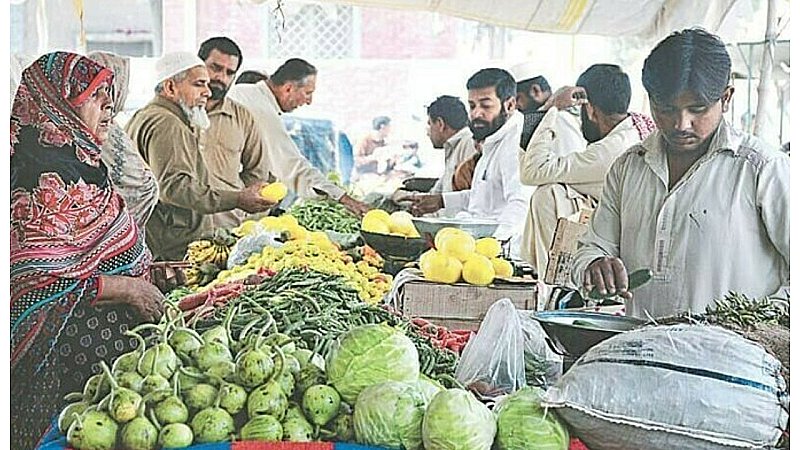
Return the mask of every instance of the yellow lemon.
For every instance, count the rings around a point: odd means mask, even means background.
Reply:
[[[466,282],[475,285],[483,286],[488,285],[494,280],[495,276],[494,266],[490,260],[484,256],[475,254],[464,263],[462,276]]]
[[[364,215],[364,219],[368,219],[373,220],[377,219],[383,222],[388,226],[391,221],[389,213],[383,210],[379,209],[374,209],[369,211]]]
[[[422,272],[425,278],[432,281],[450,284],[458,282],[461,277],[462,269],[462,263],[457,259],[439,252],[435,252],[437,253],[430,257],[426,265],[427,271]]]
[[[288,192],[287,187],[283,183],[279,182],[274,182],[262,187],[259,191],[260,196],[266,200],[276,204],[285,198]]]
[[[477,240],[475,250],[477,253],[487,257],[488,258],[494,258],[498,256],[501,252],[501,246],[499,242],[495,238],[491,237],[486,237]]]
[[[373,215],[374,216],[369,217],[365,215],[362,221],[362,228],[364,231],[381,234],[390,234],[391,231],[388,224],[380,218]]]
[[[446,227],[439,230],[434,238],[434,244],[437,249],[440,249],[441,242],[444,238],[453,234],[466,234],[463,231],[456,228],[450,227]]]
[[[465,233],[452,233],[445,236],[440,240],[440,246],[436,246],[438,250],[448,255],[456,258],[463,263],[472,255],[475,254],[476,243],[473,237]]]
[[[495,273],[496,277],[508,278],[513,276],[513,268],[512,264],[508,261],[504,259],[500,258],[492,258],[491,261],[494,268]]]
[[[390,215],[389,223],[390,229],[392,233],[398,233],[404,236],[408,236],[415,233],[418,234],[416,229],[412,221],[413,216],[409,213],[404,211],[396,211]]]
[[[420,270],[424,272],[429,269],[429,265],[432,257],[439,253],[434,249],[430,249],[422,254],[419,259],[419,264]]]

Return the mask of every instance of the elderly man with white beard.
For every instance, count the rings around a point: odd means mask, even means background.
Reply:
[[[158,182],[160,190],[159,201],[147,225],[147,243],[157,260],[181,260],[188,243],[212,232],[211,214],[238,209],[251,213],[266,211],[274,205],[261,197],[258,192],[264,183],[256,183],[240,190],[212,187],[203,153],[203,134],[210,125],[205,106],[211,94],[209,87],[209,75],[204,62],[195,55],[187,52],[166,53],[156,64],[157,81],[155,98],[143,108],[137,111],[128,123],[125,130],[151,168]]]

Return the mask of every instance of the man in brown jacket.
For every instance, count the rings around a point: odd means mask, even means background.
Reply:
[[[187,244],[212,232],[213,224],[210,214],[239,209],[252,213],[265,211],[274,205],[260,197],[258,191],[264,183],[258,182],[243,189],[218,187],[212,182],[204,152],[202,134],[211,124],[204,108],[210,96],[208,72],[203,61],[193,54],[178,52],[164,55],[156,64],[157,77],[156,96],[150,103],[135,113],[126,127],[126,131],[152,169],[160,186],[159,202],[147,225],[147,243],[157,260],[179,260],[183,258]]]

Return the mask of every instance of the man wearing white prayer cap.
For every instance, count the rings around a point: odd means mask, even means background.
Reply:
[[[156,176],[160,190],[159,202],[146,226],[146,240],[156,260],[175,261],[183,259],[187,246],[191,241],[211,235],[214,229],[210,214],[238,209],[251,213],[263,212],[275,205],[259,196],[259,190],[264,183],[255,183],[244,189],[220,188],[209,182],[210,178],[203,152],[205,132],[210,123],[204,107],[210,97],[209,76],[205,63],[194,54],[187,52],[167,53],[156,62],[156,75],[155,98],[147,105],[135,113],[126,126],[126,131]]]

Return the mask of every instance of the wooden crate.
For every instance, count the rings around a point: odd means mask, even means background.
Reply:
[[[477,331],[484,316],[491,305],[503,298],[509,298],[518,309],[535,310],[537,303],[537,286],[535,280],[519,278],[501,282],[487,287],[483,287],[460,283],[452,285],[436,283],[424,280],[417,280],[406,283],[402,289],[400,307],[403,314],[409,317],[421,317],[438,325],[451,329],[465,329]]]

